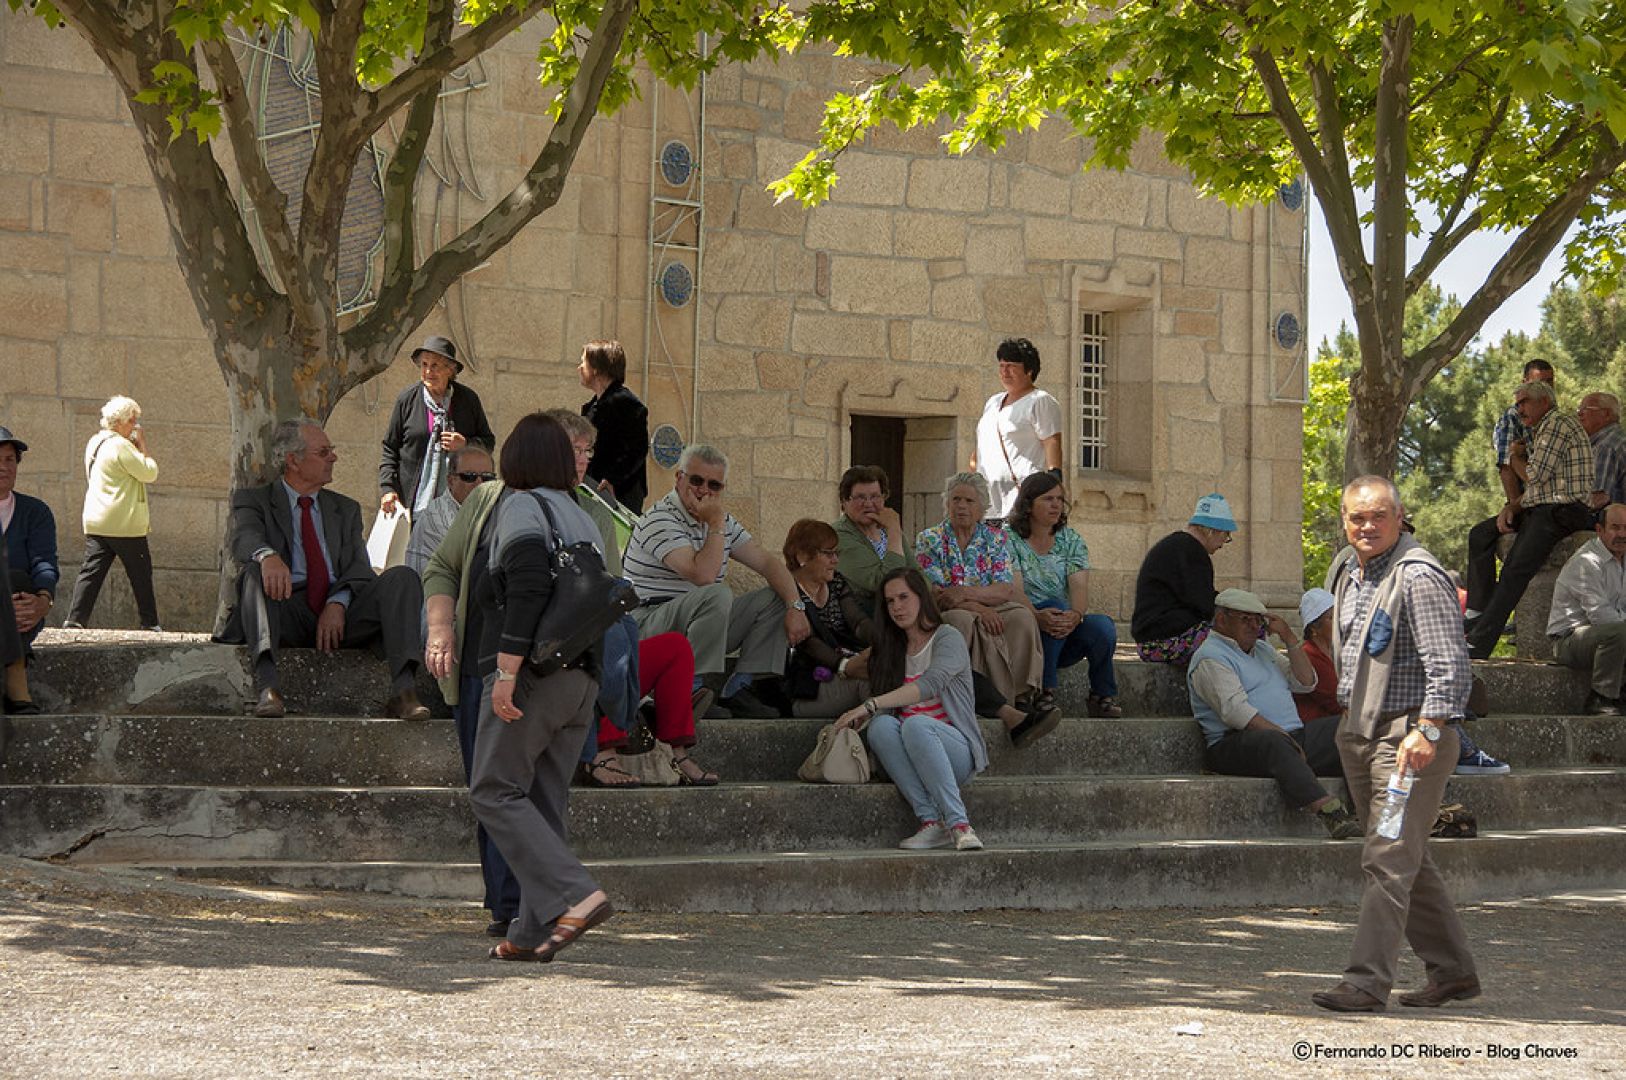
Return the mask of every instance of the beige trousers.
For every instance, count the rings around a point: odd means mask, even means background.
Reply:
[[[1394,982],[1403,940],[1424,962],[1430,984],[1448,982],[1476,974],[1463,927],[1443,880],[1427,851],[1428,838],[1439,811],[1444,788],[1458,761],[1460,742],[1456,727],[1444,727],[1432,763],[1413,779],[1400,837],[1392,841],[1376,835],[1374,826],[1394,764],[1397,747],[1407,732],[1408,715],[1380,723],[1374,737],[1363,736],[1350,729],[1347,713],[1336,738],[1353,806],[1367,830],[1362,855],[1364,885],[1351,958],[1344,977],[1347,982],[1385,1002]]]
[[[944,612],[945,621],[959,631],[968,641],[973,669],[987,677],[1008,702],[1015,703],[1017,699],[1039,691],[1042,683],[1043,663],[1038,624],[1031,609],[1017,602],[1006,602],[995,609],[1004,624],[1000,634],[987,632],[971,611],[955,609]]]

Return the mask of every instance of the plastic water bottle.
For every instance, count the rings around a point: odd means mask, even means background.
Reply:
[[[1401,834],[1406,806],[1413,781],[1413,775],[1409,769],[1402,770],[1396,769],[1391,775],[1385,793],[1384,801],[1379,811],[1375,830],[1378,835],[1390,840],[1398,839]]]

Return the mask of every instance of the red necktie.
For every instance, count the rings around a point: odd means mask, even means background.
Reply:
[[[311,496],[300,496],[297,501],[301,511],[301,542],[307,569],[306,594],[307,604],[314,613],[320,615],[325,605],[329,590],[330,575],[317,533],[311,508],[313,501]]]

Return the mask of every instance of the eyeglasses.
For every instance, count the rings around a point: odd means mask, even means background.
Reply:
[[[1239,611],[1232,609],[1225,609],[1232,619],[1250,625],[1264,625],[1267,621],[1267,617],[1259,614]]]
[[[850,500],[856,503],[867,504],[873,503],[877,504],[885,502],[885,495],[881,494],[855,494],[849,496]]]
[[[839,558],[839,548],[822,548],[817,550],[819,555],[830,558]]]
[[[685,473],[684,475],[689,486],[698,489],[703,487],[714,493],[721,493],[725,487],[725,482]]]
[[[593,447],[587,446],[573,446],[573,451],[576,457],[586,460],[591,460],[594,455]]]
[[[470,484],[495,480],[497,477],[494,472],[466,472],[460,471],[455,474],[462,482]]]

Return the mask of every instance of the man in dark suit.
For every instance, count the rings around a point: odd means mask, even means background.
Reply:
[[[42,629],[53,605],[59,574],[56,522],[51,509],[40,499],[15,491],[21,458],[29,446],[5,427],[0,427],[0,533],[7,548],[10,572],[0,586],[7,588],[15,614],[14,621],[26,655],[31,655],[31,645]]]
[[[340,648],[381,647],[393,679],[384,714],[398,719],[423,720],[429,715],[413,689],[422,658],[420,638],[421,582],[410,569],[395,566],[379,577],[372,571],[363,540],[359,505],[352,499],[323,489],[331,480],[337,454],[321,426],[309,421],[288,421],[277,426],[272,445],[273,457],[282,463],[282,477],[266,486],[235,492],[232,499],[232,555],[242,566],[237,583],[237,604],[219,640],[251,646],[257,695],[253,715],[279,718],[284,712],[276,667],[278,646],[313,646],[326,653]]]

